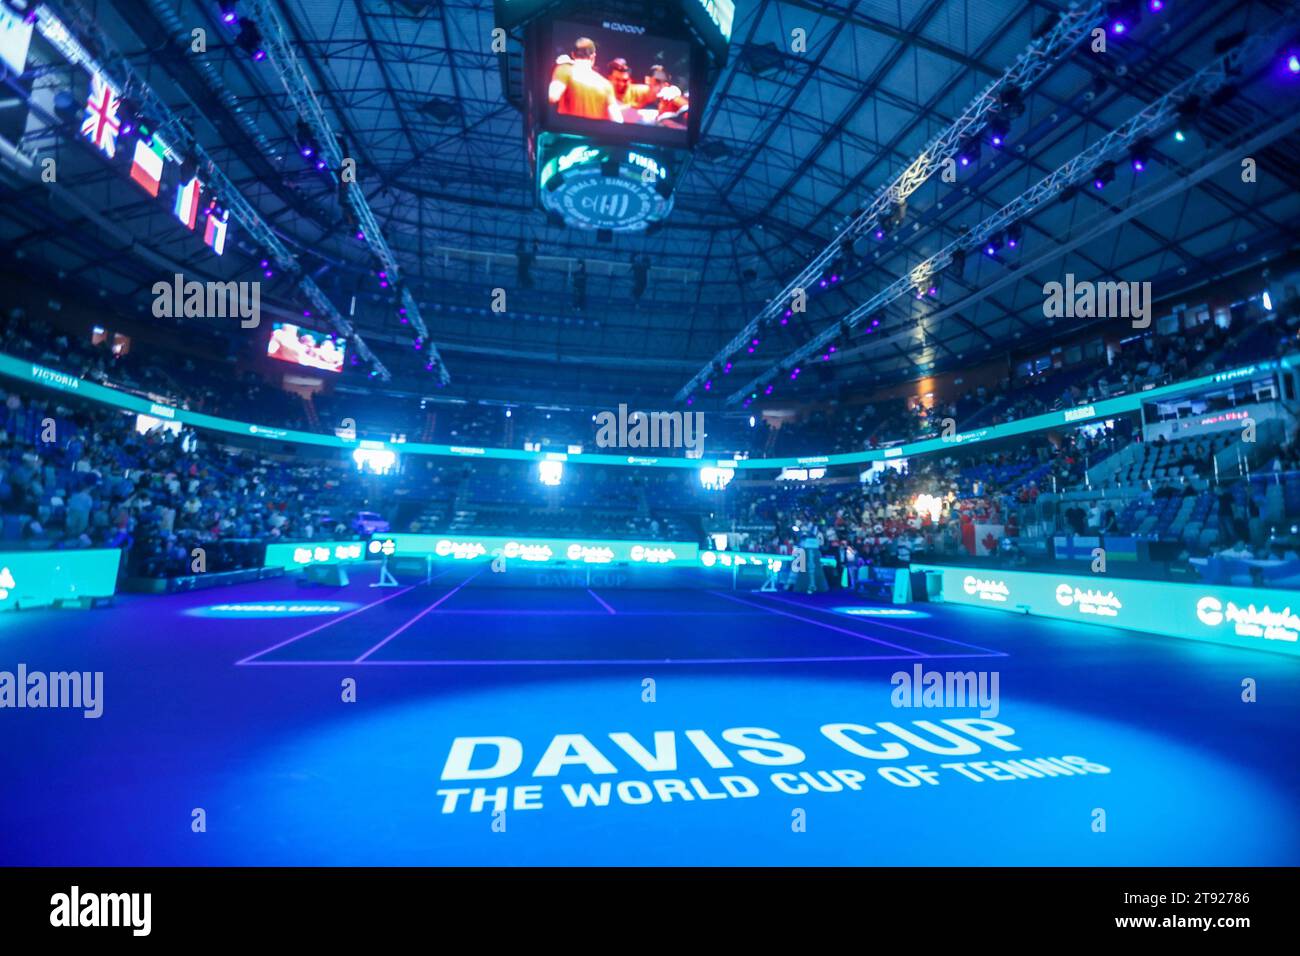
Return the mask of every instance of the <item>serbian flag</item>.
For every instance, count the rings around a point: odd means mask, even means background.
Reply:
[[[219,256],[223,255],[229,215],[229,210],[221,210],[219,217],[216,209],[207,211],[204,236],[204,242]]]
[[[202,189],[202,184],[196,175],[189,182],[178,187],[177,196],[174,211],[176,218],[190,230],[194,230],[196,226]]]
[[[116,148],[116,141],[121,125],[118,115],[119,99],[117,94],[98,73],[93,73],[91,90],[86,105],[86,113],[81,129],[86,138],[111,158],[115,156]]]
[[[137,183],[149,193],[151,197],[158,197],[164,165],[164,150],[157,138],[153,137],[147,142],[142,138],[136,143],[130,174],[130,178]]]

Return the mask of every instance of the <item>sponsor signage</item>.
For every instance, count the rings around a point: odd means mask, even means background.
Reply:
[[[941,575],[943,602],[1016,611],[1083,624],[1095,624],[1154,634],[1300,656],[1300,592],[1115,578],[1104,575],[1062,575],[1053,573],[913,565],[912,570]]]
[[[121,551],[114,549],[0,552],[0,611],[51,605],[56,602],[111,596],[115,594]]]
[[[365,543],[360,541],[324,542],[272,543],[267,545],[263,567],[283,567],[288,570],[321,564],[354,563],[365,559]]]
[[[500,558],[508,562],[517,561],[535,565],[594,565],[627,564],[650,566],[693,566],[699,563],[700,550],[695,543],[619,540],[539,538],[521,536],[443,535],[399,533],[380,536],[372,540],[367,549],[374,557],[383,554],[430,556],[440,560],[463,562],[483,561]]]

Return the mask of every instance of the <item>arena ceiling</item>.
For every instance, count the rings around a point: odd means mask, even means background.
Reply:
[[[1051,23],[1061,3],[1002,0],[739,0],[730,56],[709,100],[699,145],[666,226],[654,234],[600,242],[589,232],[551,227],[534,204],[521,115],[505,97],[500,57],[491,51],[492,1],[284,0],[282,12],[320,101],[358,166],[358,180],[404,269],[454,379],[481,383],[563,357],[578,384],[635,373],[655,390],[673,393],[830,242],[843,221],[886,185]],[[962,276],[946,276],[937,300],[891,306],[882,336],[846,347],[837,361],[837,384],[913,375],[1049,341],[1066,330],[1043,320],[1042,285],[1065,274],[1155,282],[1157,297],[1170,301],[1194,285],[1295,249],[1300,218],[1300,159],[1295,92],[1261,63],[1244,71],[1239,95],[1198,115],[1182,142],[1157,140],[1150,172],[1138,177],[1123,166],[1105,191],[1084,190],[1031,216],[1019,254],[972,258]],[[357,296],[354,322],[373,344],[410,338],[373,275],[373,262],[343,222],[335,187],[296,155],[296,117],[275,72],[237,49],[214,0],[54,0],[61,17],[124,55],[181,117],[238,188],[300,257],[344,314]],[[1221,39],[1261,29],[1291,5],[1280,0],[1172,0],[1102,57],[1079,47],[1028,93],[1006,149],[990,151],[953,185],[934,177],[911,196],[904,228],[846,272],[847,279],[814,300],[806,317],[763,342],[763,365],[795,347],[1021,192],[1207,62]],[[50,116],[50,128],[30,127],[23,148],[60,157],[59,202],[49,199],[44,184],[4,182],[0,240],[15,254],[139,310],[170,264],[209,278],[257,278],[259,250],[238,234],[223,260],[175,229],[164,205],[147,199],[76,138],[77,122]],[[538,241],[534,289],[516,289],[516,247]],[[633,298],[631,255],[650,256],[649,289],[639,302]],[[569,275],[581,260],[590,276],[585,310],[574,310]],[[1243,142],[1254,147],[1258,181],[1243,184],[1236,157]],[[292,282],[282,278],[270,295],[300,309]],[[35,82],[58,85],[69,67],[50,63]],[[208,32],[206,54],[187,48],[196,26]],[[508,290],[507,312],[489,310],[494,287]],[[790,52],[795,29],[806,31],[806,50]],[[740,375],[762,368],[750,357],[738,365]]]

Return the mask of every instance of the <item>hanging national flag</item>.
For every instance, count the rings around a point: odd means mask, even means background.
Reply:
[[[86,105],[86,113],[81,129],[83,135],[110,158],[115,156],[116,148],[116,141],[121,125],[118,115],[119,99],[117,94],[98,73],[93,73],[91,90]]]
[[[229,215],[228,210],[218,210],[214,208],[208,211],[205,224],[204,241],[218,256],[223,255]]]
[[[159,192],[165,161],[165,151],[160,141],[154,136],[147,141],[143,137],[136,143],[130,175],[131,179],[136,182],[152,196],[156,198]]]
[[[202,185],[197,175],[187,183],[178,186],[177,196],[174,211],[175,215],[181,223],[191,230],[195,229],[199,208]]]

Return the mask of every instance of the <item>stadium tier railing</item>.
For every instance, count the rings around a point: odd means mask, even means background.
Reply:
[[[277,428],[212,416],[101,384],[0,352],[0,375],[36,386],[76,396],[92,402],[204,430],[324,448],[382,450],[403,454],[454,458],[529,461],[562,461],[568,464],[697,469],[714,466],[739,470],[777,470],[790,467],[857,465],[940,452],[958,447],[1134,413],[1145,403],[1204,388],[1222,385],[1293,365],[1300,360],[1296,355],[1184,381],[951,435],[856,452],[780,458],[682,457],[645,455],[632,453],[553,452],[415,442],[390,442]]]

